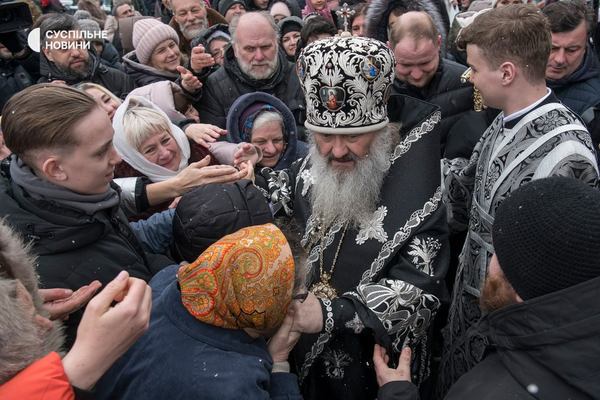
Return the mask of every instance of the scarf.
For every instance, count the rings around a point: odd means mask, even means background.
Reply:
[[[335,26],[335,23],[333,19],[332,13],[327,4],[324,8],[320,10],[316,10],[313,6],[310,0],[308,0],[305,7],[302,11],[302,17],[305,18],[309,15],[312,14],[316,14],[320,15],[329,21]]]
[[[113,119],[113,127],[115,131],[113,141],[115,148],[121,157],[132,167],[149,178],[153,182],[161,182],[175,176],[182,170],[187,167],[190,156],[190,145],[187,137],[183,131],[178,127],[171,123],[167,115],[159,108],[149,101],[141,97],[133,96],[129,96],[117,110]],[[135,106],[147,107],[157,111],[169,122],[171,129],[171,134],[181,150],[181,161],[177,171],[173,171],[158,165],[149,161],[136,149],[127,140],[123,123],[123,119],[126,111],[130,108]]]
[[[223,238],[204,251],[195,262],[182,266],[178,272],[178,280],[181,290],[182,303],[189,313],[202,322],[215,326],[231,329],[253,328],[261,331],[276,328],[282,323],[290,303],[294,284],[294,262],[290,247],[281,231],[273,223],[244,228]]]
[[[37,200],[43,200],[53,202],[66,207],[80,211],[87,215],[93,215],[100,211],[112,208],[120,203],[120,199],[118,192],[114,188],[109,188],[106,193],[89,195],[76,193],[68,189],[45,180],[35,175],[31,168],[24,164],[22,160],[13,155],[10,165],[10,174],[13,182],[22,188],[33,198]]]

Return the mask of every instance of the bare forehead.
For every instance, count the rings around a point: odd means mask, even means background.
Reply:
[[[173,12],[177,12],[179,10],[188,10],[195,7],[204,7],[204,4],[202,0],[171,0],[171,4],[173,9]]]
[[[436,44],[428,38],[424,38],[416,39],[412,37],[405,37],[399,42],[397,44],[394,49],[394,54],[397,59],[409,59],[432,58],[438,51]]]
[[[263,17],[259,15],[252,15],[248,18],[240,18],[237,28],[236,37],[239,43],[258,42],[262,43],[274,41],[276,37],[276,33],[270,23]]]

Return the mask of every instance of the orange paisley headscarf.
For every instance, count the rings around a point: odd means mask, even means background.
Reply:
[[[294,284],[294,262],[290,247],[283,233],[273,223],[244,228],[219,240],[202,253],[195,262],[181,267],[177,273],[181,291],[182,302],[188,312],[201,321],[216,326],[233,329],[252,328],[259,330],[269,330],[277,327],[282,323],[290,303]]]

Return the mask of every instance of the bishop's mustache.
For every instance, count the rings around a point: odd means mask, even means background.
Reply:
[[[342,162],[359,161],[363,159],[368,157],[368,154],[363,157],[360,157],[350,153],[342,157],[336,157],[334,156],[330,153],[327,157],[327,161],[330,162],[334,161],[338,162]]]

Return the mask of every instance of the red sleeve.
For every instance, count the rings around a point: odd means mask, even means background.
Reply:
[[[30,365],[0,387],[0,398],[8,400],[34,399],[45,400],[75,400],[74,392],[65,373],[60,357],[57,353],[53,352]]]

